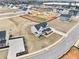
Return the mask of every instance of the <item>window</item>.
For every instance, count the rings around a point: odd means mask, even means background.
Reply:
[[[38,34],[36,31],[35,34]]]

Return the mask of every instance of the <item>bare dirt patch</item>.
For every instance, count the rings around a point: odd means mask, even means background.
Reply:
[[[65,33],[66,33],[74,26],[79,22],[73,20],[70,22],[65,22],[58,19],[56,19],[54,20],[50,22],[49,21],[50,26],[56,29]]]

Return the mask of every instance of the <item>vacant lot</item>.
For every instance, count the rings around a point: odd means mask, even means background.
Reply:
[[[10,9],[5,7],[6,8],[0,8],[0,13],[5,13],[12,12],[16,12],[18,10],[14,9]]]
[[[0,20],[0,31],[5,31],[3,30],[9,31],[10,34],[14,36],[17,36],[18,34],[18,30],[15,24],[8,19],[2,19],[4,20]]]
[[[79,22],[72,20],[74,21],[68,22],[64,22],[58,19],[56,19],[54,20],[50,22],[49,21],[50,26],[55,28],[56,29],[65,33],[67,33],[72,27],[78,23]]]
[[[7,59],[8,51],[9,50],[2,50],[4,51],[0,51],[0,59]]]
[[[30,14],[22,16],[23,17],[30,20],[34,22],[38,22],[38,23],[47,21],[51,20],[59,14],[53,13],[54,12],[49,13],[46,11],[43,12],[39,11],[34,11]]]

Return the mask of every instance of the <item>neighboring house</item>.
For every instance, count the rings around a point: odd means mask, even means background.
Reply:
[[[60,14],[69,14],[69,10],[68,9],[60,8],[56,8],[57,12]]]
[[[25,11],[26,14],[31,13],[31,10],[32,6],[30,5],[28,6],[20,6],[20,8],[19,9],[23,11]]]
[[[72,16],[79,16],[79,11],[77,10],[69,10],[69,12],[63,12],[60,16],[60,20],[67,21],[71,21]]]
[[[61,14],[63,10],[63,8],[57,8],[57,12]]]
[[[8,46],[9,35],[8,34],[6,31],[0,31],[0,48],[4,48]]]
[[[10,8],[13,8],[15,6],[12,4],[8,4],[9,9]]]
[[[48,35],[53,32],[52,28],[48,26],[49,25],[45,22],[42,23],[38,24],[37,24],[31,27],[31,30],[34,35],[38,37],[43,36],[44,34],[44,36]]]
[[[17,9],[19,8],[15,6],[17,5],[11,4],[5,4],[5,7],[7,7],[11,9]]]
[[[78,16],[79,14],[79,10],[71,10],[70,9],[69,14],[73,16]]]
[[[55,8],[54,7],[53,12],[57,12],[57,9]]]
[[[65,21],[71,21],[71,15],[67,14],[61,14],[60,16],[60,20]]]
[[[62,9],[64,10],[60,13],[63,14],[69,14],[69,10],[67,9]]]

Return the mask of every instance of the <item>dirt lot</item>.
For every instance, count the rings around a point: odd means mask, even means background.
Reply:
[[[40,11],[32,11],[32,13],[27,15],[21,16],[28,19],[34,22],[38,22],[38,23],[47,21],[52,20],[52,18],[57,16],[59,14],[53,13],[54,12],[49,13],[46,11],[42,11],[38,10]]]
[[[7,59],[8,51],[9,50],[3,50],[5,51],[0,51],[0,59]]]
[[[79,59],[79,49],[75,48],[77,47],[72,47],[71,50],[62,57],[59,59]]]
[[[9,31],[10,34],[14,36],[17,36],[18,34],[18,30],[15,24],[8,19],[2,19],[4,20],[0,20],[0,31],[5,31],[3,30]]]
[[[16,17],[8,19],[15,24],[18,29],[20,36],[22,32],[23,32],[25,31],[21,31],[26,27],[24,26],[28,26],[28,24],[32,24],[33,22],[30,21],[21,17]]]
[[[50,26],[55,28],[56,29],[65,33],[67,33],[72,27],[78,23],[77,21],[65,22],[62,21],[58,19],[56,19],[50,22],[49,23]]]
[[[10,9],[5,7],[4,8],[0,8],[0,13],[5,13],[12,12],[16,12],[18,10],[14,9]]]

